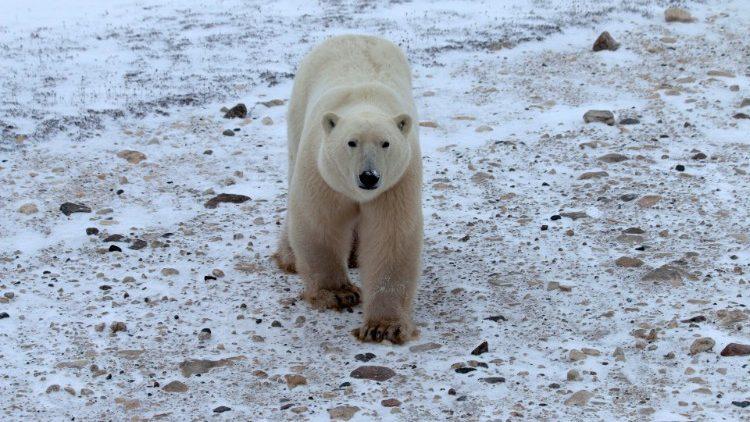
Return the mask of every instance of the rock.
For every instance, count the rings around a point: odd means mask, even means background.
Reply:
[[[605,110],[589,110],[584,114],[583,118],[585,123],[600,122],[604,123],[608,125],[614,125],[615,121],[614,115],[611,111]]]
[[[177,269],[173,268],[164,268],[161,270],[161,274],[164,276],[168,276],[179,275],[179,271]]]
[[[363,362],[368,362],[376,357],[376,355],[372,353],[368,352],[367,353],[355,355],[355,360]]]
[[[722,70],[711,70],[707,72],[708,77],[709,76],[716,77],[735,78],[737,76],[733,73],[728,71]]]
[[[419,121],[419,126],[422,127],[433,128],[437,128],[438,126],[438,124],[434,122],[430,121],[421,121],[420,123]]]
[[[203,205],[207,208],[212,209],[216,209],[219,203],[233,203],[238,204],[243,203],[251,199],[251,198],[245,195],[221,193],[210,199]]]
[[[677,7],[668,7],[664,13],[666,22],[676,22],[689,23],[695,20],[687,10]]]
[[[670,265],[666,264],[649,272],[642,277],[642,281],[663,282],[668,282],[674,284],[679,284],[683,280],[684,272],[680,269]]]
[[[83,204],[78,204],[69,202],[65,202],[60,206],[60,210],[64,215],[68,216],[74,213],[89,213],[92,211],[91,208]]]
[[[223,405],[222,405],[213,409],[213,412],[216,413],[223,413],[231,410],[231,408]]]
[[[490,132],[493,131],[493,128],[489,126],[485,125],[481,125],[475,129],[475,132],[480,133]]]
[[[409,351],[414,353],[418,353],[432,350],[439,349],[443,346],[442,345],[437,343],[431,342],[427,343],[411,346],[409,347]]]
[[[230,137],[235,136],[235,132],[233,130],[229,129],[225,129],[222,133],[225,137],[226,136]]]
[[[47,387],[46,391],[47,394],[58,392],[62,389],[61,388],[60,386],[56,384],[53,384]]]
[[[681,320],[682,323],[698,323],[706,321],[706,317],[702,315],[698,315],[687,319]]]
[[[271,117],[267,116],[265,116],[261,121],[262,124],[268,126],[273,125],[274,122],[273,121]]]
[[[235,118],[245,118],[247,115],[247,107],[243,103],[239,103],[225,112],[224,118],[228,119]]]
[[[707,158],[707,156],[705,153],[699,152],[692,156],[692,159],[697,160],[702,160]]]
[[[503,383],[507,380],[503,377],[483,377],[485,378],[480,378],[480,382],[481,381],[491,384]]]
[[[209,328],[204,328],[199,332],[198,337],[200,341],[205,341],[210,339],[211,337],[212,332],[211,331]]]
[[[0,320],[3,319],[9,318],[11,316],[6,312],[0,312]]]
[[[750,355],[750,345],[735,343],[729,343],[720,353],[721,356],[745,356]]]
[[[144,248],[148,245],[147,242],[141,239],[136,239],[130,244],[129,249],[135,250],[139,250]]]
[[[711,350],[715,346],[715,342],[712,338],[708,337],[702,337],[695,340],[690,347],[690,354],[693,355]]]
[[[592,50],[595,52],[606,50],[614,51],[618,49],[620,45],[610,34],[608,31],[603,31],[595,41],[593,45]]]
[[[637,258],[631,257],[623,256],[615,260],[616,265],[620,267],[629,268],[635,268],[639,267],[643,265],[643,261]]]
[[[2,296],[10,300],[14,298],[15,297],[15,293],[11,291],[7,292],[4,292]]]
[[[278,99],[268,101],[259,103],[261,104],[268,108],[274,107],[276,106],[280,106],[284,104],[284,100]]]
[[[568,360],[572,362],[574,362],[584,360],[587,358],[587,355],[581,351],[580,351],[576,349],[572,349],[569,353]]]
[[[640,120],[636,118],[624,118],[620,120],[619,124],[622,125],[632,125],[640,123]]]
[[[398,407],[401,405],[401,401],[398,401],[400,400],[393,398],[389,398],[391,399],[385,399],[381,401],[381,405],[385,407]]]
[[[133,150],[123,150],[117,153],[117,157],[124,159],[132,164],[137,164],[147,159],[147,156],[141,152]]]
[[[743,113],[740,112],[733,115],[733,118],[738,119],[750,119],[750,115]]]
[[[610,175],[605,171],[596,171],[592,172],[587,172],[582,174],[577,178],[580,180],[598,179],[601,178],[607,177]]]
[[[639,196],[636,194],[630,193],[628,194],[624,194],[619,197],[620,200],[624,202],[629,202],[637,198]]]
[[[488,347],[488,343],[487,341],[483,341],[482,343],[475,348],[474,349],[471,353],[473,355],[481,355],[488,352],[489,351]]]
[[[108,249],[109,252],[122,252],[122,250],[119,246],[115,245],[110,245]]]
[[[746,401],[732,401],[732,404],[738,407],[743,408],[748,408],[746,407],[750,406],[750,401],[744,400]]]
[[[183,376],[188,377],[195,374],[203,374],[214,368],[233,365],[235,361],[245,359],[245,357],[241,355],[218,360],[198,359],[189,359],[184,361],[179,364],[179,367]]]
[[[187,385],[179,381],[175,380],[170,382],[164,386],[162,388],[163,391],[171,393],[180,393],[187,392],[189,388],[188,387]]]
[[[568,406],[585,406],[593,395],[594,394],[586,390],[579,390],[571,395],[569,398],[564,401],[564,404]]]
[[[111,322],[110,329],[112,333],[123,332],[127,331],[127,327],[125,323],[117,321],[112,323]]]
[[[86,235],[92,236],[90,235],[96,235],[99,233],[99,229],[95,227],[88,227],[90,228],[86,228]]]
[[[569,212],[561,212],[560,215],[562,217],[569,218],[573,220],[576,220],[584,218],[589,218],[588,214],[584,212],[580,211],[573,211]]]
[[[742,108],[749,106],[750,106],[750,98],[744,98],[741,103],[739,107]]]
[[[307,380],[304,376],[297,374],[288,374],[283,375],[288,387],[291,389],[301,385],[307,385]]]
[[[28,203],[24,204],[19,207],[18,212],[27,215],[33,214],[38,212],[38,209],[35,203]]]
[[[348,421],[361,409],[356,406],[345,405],[341,405],[327,410],[332,421],[333,420],[341,420]]]
[[[602,156],[597,159],[601,161],[608,163],[618,163],[623,161],[628,160],[628,157],[622,154],[614,153],[610,153]]]
[[[721,309],[716,312],[716,316],[722,326],[729,328],[736,323],[746,320],[748,317],[744,312],[738,309]]]
[[[507,318],[502,315],[494,315],[483,319],[488,320],[494,322],[507,321]]]
[[[350,376],[357,379],[365,379],[377,381],[385,381],[393,377],[396,373],[391,369],[386,367],[380,366],[361,366],[351,372]]]
[[[577,381],[582,379],[580,374],[578,370],[574,369],[570,369],[567,373],[566,377],[568,381]]]
[[[625,361],[625,357],[623,349],[620,347],[616,347],[612,355],[615,359],[617,361]]]
[[[103,239],[103,242],[121,242],[125,240],[125,236],[124,236],[120,234],[113,234]]]
[[[660,201],[661,201],[662,197],[658,195],[644,195],[644,196],[640,198],[637,202],[638,206],[642,208],[648,208],[652,207]]]

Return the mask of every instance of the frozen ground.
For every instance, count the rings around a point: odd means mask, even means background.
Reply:
[[[245,419],[359,419],[734,420],[750,418],[749,358],[718,355],[728,343],[750,343],[748,324],[750,121],[742,100],[750,97],[750,8],[744,0],[684,4],[697,19],[691,23],[666,23],[662,14],[668,2],[574,2],[531,0],[500,8],[493,2],[324,2],[72,1],[62,10],[45,2],[5,1],[0,28],[0,318],[0,404],[4,420]],[[285,107],[261,103],[288,98],[296,65],[310,47],[334,33],[379,33],[402,45],[412,62],[425,164],[424,209],[426,227],[423,275],[415,309],[422,337],[403,347],[357,343],[348,332],[361,321],[361,313],[317,313],[298,300],[300,280],[278,271],[270,261],[285,203]],[[351,372],[364,364],[388,367],[396,374],[385,382],[352,378]],[[614,111],[618,125],[584,124],[582,117],[589,108]],[[606,29],[623,45],[617,51],[592,53],[591,44]],[[217,193],[245,194],[250,201],[207,208],[203,204]],[[241,102],[252,110],[248,119],[225,120],[219,108]],[[59,208],[65,201],[86,204],[93,212],[64,215]],[[689,353],[698,337],[710,337],[716,344],[706,352]],[[485,340],[490,351],[474,357],[470,352]],[[124,150],[138,151],[130,161],[117,155]],[[638,124],[619,124],[622,118],[638,118]],[[238,127],[235,137],[221,134]]]

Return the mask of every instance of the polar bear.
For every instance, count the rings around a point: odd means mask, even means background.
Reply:
[[[418,335],[412,321],[413,299],[421,269],[421,254],[423,239],[423,220],[421,204],[422,166],[417,124],[417,114],[412,95],[410,67],[402,51],[390,42],[376,37],[346,35],[331,38],[317,47],[303,60],[296,75],[288,111],[288,159],[289,189],[287,214],[278,250],[274,256],[281,269],[300,274],[305,283],[303,296],[314,308],[345,309],[363,303],[364,323],[352,333],[361,341],[402,343]],[[350,281],[347,272],[347,262],[356,235],[357,258],[362,284],[362,291]]]

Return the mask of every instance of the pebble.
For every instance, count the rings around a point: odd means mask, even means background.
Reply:
[[[224,136],[228,136],[230,137],[235,136],[235,132],[234,131],[230,129],[227,129],[222,132],[222,133]]]
[[[33,214],[38,212],[38,208],[37,208],[36,204],[32,203],[26,203],[28,204],[24,204],[19,207],[18,212],[27,215]]]
[[[238,204],[243,203],[251,199],[251,198],[245,195],[221,193],[217,195],[210,199],[204,204],[205,208],[213,209],[217,208],[219,203],[233,203]]]
[[[356,406],[345,405],[341,405],[327,410],[332,421],[333,420],[341,420],[348,421],[361,409]]]
[[[695,20],[687,10],[677,7],[668,7],[664,13],[666,22],[676,22],[689,23]]]
[[[124,236],[120,234],[114,234],[109,236],[107,236],[104,240],[103,238],[103,242],[122,242],[124,239],[125,241],[125,236]]]
[[[58,392],[62,389],[61,388],[60,386],[56,384],[53,384],[47,387],[46,391],[47,394]]]
[[[361,354],[356,354],[355,356],[355,360],[363,362],[368,362],[376,357],[376,355],[372,353],[368,352],[367,353]]]
[[[222,405],[213,409],[213,412],[216,413],[223,413],[231,410],[231,408],[223,405]]]
[[[750,401],[744,400],[746,401],[732,401],[732,404],[735,406],[742,408],[748,408],[746,407],[750,406]]]
[[[430,121],[423,121],[419,123],[420,128],[421,127],[433,128],[437,128],[438,126],[438,124],[434,122]]]
[[[95,227],[88,227],[90,228],[86,228],[86,235],[92,236],[90,235],[96,235],[99,233],[99,229]]]
[[[628,157],[622,154],[614,153],[610,153],[602,156],[597,159],[601,161],[608,163],[618,163],[623,161],[628,160]]]
[[[733,118],[738,119],[750,119],[750,115],[743,113],[740,112],[733,115]]]
[[[91,208],[83,204],[79,204],[68,202],[66,202],[61,205],[59,209],[64,215],[68,216],[74,213],[89,213],[92,211]]]
[[[377,381],[385,381],[393,377],[396,373],[391,369],[386,367],[380,366],[360,366],[351,372],[350,375],[352,378],[361,379],[365,379]]]
[[[125,323],[123,322],[116,321],[116,322],[111,323],[110,328],[111,332],[114,333],[127,331],[127,327]]]
[[[750,106],[750,98],[744,98],[740,104],[740,106],[738,107],[743,108],[749,106]]]
[[[640,122],[640,120],[636,118],[624,118],[620,120],[619,124],[624,125],[630,125],[639,124]]]
[[[132,164],[138,164],[142,161],[146,160],[147,156],[143,153],[138,151],[132,150],[123,150],[117,153],[117,157],[124,159],[128,162]]]
[[[162,388],[163,391],[171,393],[180,393],[187,392],[189,388],[188,387],[187,385],[179,381],[175,380],[170,382],[164,386]]]
[[[168,276],[179,275],[179,271],[177,269],[173,268],[164,268],[161,270],[161,274],[164,276]]]
[[[471,354],[476,356],[481,355],[488,352],[489,351],[488,346],[488,341],[484,341],[472,350]]]
[[[693,355],[711,350],[715,346],[715,342],[712,338],[708,337],[703,337],[695,340],[690,347],[690,354]]]
[[[233,118],[245,118],[247,115],[247,108],[244,103],[239,103],[234,106],[226,111],[224,118],[230,119]]]
[[[594,394],[586,390],[579,390],[571,395],[569,398],[564,401],[564,404],[568,406],[585,406],[593,395]]]
[[[567,373],[566,377],[568,381],[577,381],[582,379],[580,374],[578,370],[574,369],[570,369]]]
[[[593,51],[596,52],[604,50],[616,51],[620,45],[611,35],[608,31],[603,31],[595,41],[592,48]]]
[[[728,357],[731,356],[745,356],[750,355],[750,345],[735,343],[729,343],[720,353],[720,355]]]
[[[269,101],[259,103],[261,104],[268,108],[274,107],[276,106],[280,106],[284,104],[284,100],[278,99],[274,99]]]
[[[692,159],[697,160],[702,160],[707,158],[707,156],[705,153],[699,152],[692,156]]]
[[[6,312],[0,312],[0,319],[5,319],[10,317],[10,315]]]
[[[681,164],[679,164],[675,166],[675,170],[679,171],[680,172],[684,172],[685,170],[685,166]]]
[[[615,264],[620,267],[629,268],[635,268],[639,267],[643,265],[643,261],[637,258],[631,257],[623,256],[616,259]]]
[[[580,180],[584,180],[597,179],[607,177],[610,175],[605,171],[595,171],[593,172],[586,172],[582,174],[577,178]]]
[[[381,401],[381,405],[385,407],[398,407],[401,405],[401,401],[397,399],[393,398],[388,398],[390,399],[385,399]]]
[[[661,201],[662,197],[658,195],[646,195],[642,197],[637,201],[638,206],[642,208],[648,208],[652,207],[660,201]]]
[[[637,198],[639,196],[636,194],[631,194],[624,194],[619,197],[620,200],[624,202],[629,202]]]
[[[288,387],[291,389],[301,385],[307,385],[307,380],[304,376],[297,374],[288,374],[283,375]]]
[[[614,115],[611,111],[605,110],[589,110],[584,114],[583,118],[585,123],[599,122],[604,123],[608,125],[614,125],[615,121]]]
[[[481,381],[491,384],[503,383],[507,380],[503,377],[483,377],[485,378],[480,378]]]
[[[139,250],[144,248],[148,245],[147,242],[141,239],[136,239],[130,244],[129,249],[135,250]]]
[[[110,245],[108,249],[109,252],[122,252],[122,250],[119,246],[112,244],[114,245]]]

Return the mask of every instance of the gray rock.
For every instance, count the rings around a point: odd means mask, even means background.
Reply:
[[[615,120],[614,115],[611,111],[605,110],[589,110],[584,114],[583,118],[585,123],[599,122],[604,123],[608,125],[615,125]]]

